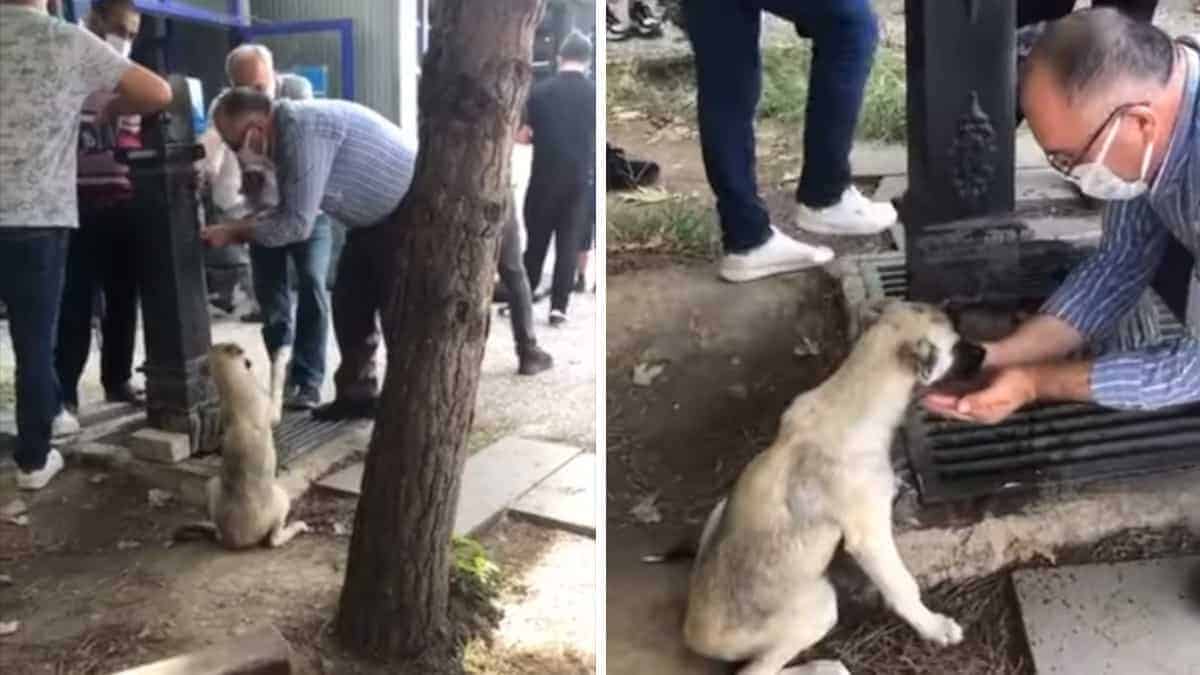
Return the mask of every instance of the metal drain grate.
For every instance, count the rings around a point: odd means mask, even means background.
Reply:
[[[323,421],[315,419],[308,411],[285,412],[283,419],[274,431],[278,460],[281,466],[294,460],[298,457],[332,440],[342,434],[364,426],[365,422],[358,420],[332,421]]]
[[[1030,489],[1055,484],[1131,476],[1200,466],[1200,404],[1150,412],[1116,411],[1092,405],[1064,404],[1044,406],[1019,413],[998,426],[984,427],[946,420],[913,408],[901,437],[924,503],[935,503]],[[1115,340],[1124,347],[1145,344],[1145,340],[1180,336],[1186,330],[1155,294],[1148,292],[1135,315],[1124,322]],[[907,285],[903,253],[865,258],[859,261],[869,296],[906,297]],[[1029,279],[1031,287],[1045,285],[1045,280]]]

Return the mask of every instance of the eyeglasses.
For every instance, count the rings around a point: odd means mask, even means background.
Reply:
[[[1070,177],[1075,168],[1079,166],[1088,155],[1092,147],[1113,121],[1126,111],[1134,107],[1151,105],[1148,101],[1133,103],[1128,103],[1117,106],[1108,116],[1102,124],[1092,133],[1082,151],[1076,154],[1055,151],[1044,153],[1051,167],[1065,176]]]

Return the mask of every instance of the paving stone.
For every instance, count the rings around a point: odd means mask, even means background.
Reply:
[[[454,532],[460,535],[474,533],[490,523],[517,499],[580,453],[578,448],[559,444],[514,437],[506,437],[469,457],[466,462]],[[317,483],[321,487],[344,493],[356,495],[360,494],[364,464],[358,462]]]
[[[1035,168],[1033,169],[1018,169],[1015,175],[1014,193],[1017,203],[1076,202],[1080,199],[1068,182],[1052,169]],[[900,197],[907,188],[907,175],[901,174],[883,176],[872,197],[875,201],[888,201]]]
[[[1013,577],[1036,669],[1039,674],[1200,675],[1200,596],[1200,556],[1116,564],[1103,564],[1017,571]]]
[[[264,628],[200,650],[135,668],[122,671],[116,675],[177,675],[185,672],[191,675],[286,675],[293,672],[293,668],[290,645],[275,627]]]
[[[130,436],[130,449],[134,456],[144,460],[165,463],[177,463],[189,457],[191,452],[189,439],[186,434],[162,431],[158,429],[147,428],[138,431]]]
[[[1035,234],[1037,239],[1072,241],[1081,243],[1098,240],[1101,235],[1101,223],[1099,213],[1093,216],[1049,217],[1024,220],[1024,222]]]
[[[595,537],[596,504],[595,497],[596,465],[594,453],[581,453],[516,501],[510,511],[513,515],[530,519],[543,524],[589,536]]]

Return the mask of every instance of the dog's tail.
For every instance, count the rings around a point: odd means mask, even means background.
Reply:
[[[181,526],[174,531],[172,538],[173,542],[180,542],[202,540],[207,540],[215,542],[219,542],[219,531],[214,523],[206,521],[200,522],[192,523]]]
[[[650,554],[642,556],[641,561],[647,564],[663,564],[677,562],[683,560],[690,560],[696,557],[698,550],[698,541],[690,537],[679,541],[677,543],[661,553]]]

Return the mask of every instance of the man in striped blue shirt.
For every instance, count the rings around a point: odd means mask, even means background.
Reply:
[[[963,397],[935,393],[924,400],[929,409],[946,415],[983,423],[995,423],[1033,401],[1090,401],[1116,409],[1153,409],[1200,400],[1200,289],[1195,262],[1200,240],[1200,50],[1188,40],[1173,41],[1155,26],[1130,20],[1111,8],[1077,12],[1051,25],[1033,48],[1024,75],[1021,100],[1031,128],[1052,164],[1092,196],[1106,201],[1100,249],[1070,275],[1037,315],[1006,339],[987,345],[986,367],[992,372],[987,388]],[[1175,312],[1187,315],[1192,335],[1130,352],[1105,354],[1088,360],[1069,357],[1112,331],[1152,283]]]
[[[336,399],[313,413],[322,420],[372,416],[380,388],[375,356],[381,339],[377,317],[384,304],[382,284],[390,276],[379,224],[396,209],[412,182],[417,148],[415,140],[373,110],[353,102],[336,100],[276,101],[252,88],[238,87],[223,94],[214,108],[213,121],[223,140],[238,154],[243,166],[262,165],[276,187],[264,200],[269,206],[244,219],[206,228],[202,238],[212,247],[247,241],[270,247],[283,246],[308,239],[321,211],[347,226],[347,239],[339,261],[332,301],[334,331],[342,358],[335,375]]]

